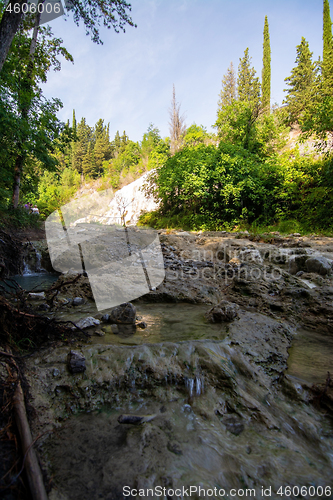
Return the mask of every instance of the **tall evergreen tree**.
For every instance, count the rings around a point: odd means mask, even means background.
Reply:
[[[112,147],[114,151],[114,155],[116,158],[119,154],[121,145],[121,140],[119,132],[119,130],[118,129],[115,135],[114,139],[112,143]]]
[[[82,165],[83,159],[86,155],[88,150],[88,146],[92,140],[93,133],[91,127],[86,123],[86,119],[83,117],[77,126],[77,141],[74,148],[72,159],[72,167],[80,173],[84,172],[83,171],[83,167]]]
[[[96,166],[95,162],[94,153],[91,142],[89,142],[88,145],[87,151],[82,160],[82,172],[85,176],[94,178],[98,176],[98,174],[96,170]]]
[[[220,99],[218,103],[219,109],[221,109],[232,104],[236,99],[236,80],[233,62],[231,62],[226,74],[224,76],[222,80],[222,88],[220,94]]]
[[[271,54],[270,43],[269,28],[267,16],[265,16],[265,20],[263,36],[263,58],[262,81],[262,107],[265,113],[270,113],[270,105],[271,83]]]
[[[290,88],[283,91],[287,92],[287,97],[283,102],[288,105],[288,118],[287,120],[289,124],[298,123],[302,114],[308,105],[310,105],[314,86],[316,79],[317,67],[316,63],[312,61],[312,52],[310,52],[308,43],[303,36],[301,42],[296,48],[297,54],[295,63],[297,64],[292,70],[291,75],[284,80]]]
[[[238,101],[247,103],[253,108],[259,106],[260,100],[260,83],[255,70],[251,65],[251,59],[249,55],[249,50],[247,47],[244,53],[244,57],[240,59],[238,71],[237,85]]]
[[[322,90],[327,94],[333,94],[333,48],[332,27],[332,23],[330,15],[330,9],[328,0],[324,0],[323,7],[323,49],[322,72],[322,84],[323,86]]]
[[[74,139],[76,139],[77,127],[76,117],[75,115],[75,111],[73,108],[73,112],[72,129]]]

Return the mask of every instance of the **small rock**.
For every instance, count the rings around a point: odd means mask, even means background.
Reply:
[[[227,322],[236,319],[238,316],[238,305],[224,300],[209,310],[205,315],[208,320],[213,323]]]
[[[28,295],[29,299],[34,300],[41,300],[46,298],[44,292],[34,293],[35,292],[30,292]]]
[[[50,307],[47,303],[43,303],[38,306],[38,310],[45,311],[49,310],[50,308]]]
[[[293,255],[289,260],[289,268],[288,270],[290,274],[295,275],[299,271],[305,270],[305,264],[308,258],[309,258],[308,255],[304,254],[302,255]]]
[[[64,297],[60,297],[56,299],[58,300],[57,301],[60,306],[65,305],[67,305],[71,303],[72,302],[71,299],[63,298]]]
[[[119,329],[117,324],[112,324],[110,328],[111,328],[111,332],[114,334],[118,334],[119,333]]]
[[[85,361],[85,357],[80,353],[71,350],[67,357],[67,362],[69,370],[72,373],[77,373],[82,372],[86,370]]]
[[[55,368],[52,373],[52,376],[56,378],[57,377],[59,377],[60,373],[59,369],[57,369]]]
[[[235,435],[239,435],[244,429],[244,425],[233,416],[229,417],[227,417],[223,419],[223,423],[226,427],[227,430],[231,433]]]
[[[142,423],[149,422],[155,418],[156,416],[155,414],[151,415],[142,415],[144,416],[134,415],[122,414],[117,419],[120,424],[128,424],[137,425]]]
[[[96,330],[95,332],[95,336],[96,335],[101,337],[105,335],[105,332],[104,332],[100,330]]]
[[[241,262],[237,257],[233,257],[235,258],[230,259],[228,263],[234,267],[238,266],[242,263]]]
[[[80,297],[75,297],[73,300],[73,306],[78,306],[84,304],[85,302],[84,298]]]
[[[299,277],[303,275],[304,273],[304,271],[298,271],[296,274],[297,277]]]
[[[81,329],[90,328],[88,327],[100,325],[100,321],[91,316],[89,316],[87,317],[82,319],[75,322],[76,326]],[[75,329],[75,327],[72,327],[72,329]]]
[[[109,314],[105,314],[101,317],[101,321],[107,323],[105,322],[109,322],[110,316]]]
[[[331,261],[330,261],[324,257],[311,257],[306,260],[305,266],[306,265],[307,272],[311,272],[319,274],[323,276],[325,275],[329,275],[331,273],[332,269]]]
[[[113,309],[110,313],[110,316],[109,321],[113,323],[134,324],[136,319],[136,309],[134,305],[128,302],[128,303],[121,304]]]
[[[142,329],[148,328],[147,327],[147,323],[143,321],[142,321],[138,323],[137,324],[136,326]]]
[[[168,450],[173,453],[177,455],[182,455],[182,451],[178,444],[174,443],[168,442],[167,447]]]

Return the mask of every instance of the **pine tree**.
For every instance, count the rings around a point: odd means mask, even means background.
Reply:
[[[298,123],[301,116],[307,106],[310,105],[312,96],[313,89],[316,79],[317,66],[316,63],[312,62],[312,52],[310,52],[308,43],[303,36],[301,42],[296,48],[297,53],[296,62],[296,66],[292,69],[291,76],[285,78],[285,82],[289,85],[289,89],[283,89],[287,93],[287,97],[283,102],[288,105],[288,124]]]
[[[323,87],[322,89],[326,95],[332,95],[333,91],[333,48],[332,27],[332,23],[330,15],[330,9],[328,0],[324,0],[323,7],[323,50],[322,73],[322,81]]]
[[[226,74],[224,76],[222,80],[222,89],[220,93],[220,99],[218,103],[219,109],[221,109],[232,104],[236,99],[236,80],[234,68],[232,62],[231,62]]]
[[[120,135],[118,129],[115,135],[114,139],[112,143],[112,147],[114,151],[114,157],[115,155],[116,159],[119,154],[120,149],[121,145],[121,140]]]
[[[91,142],[89,142],[86,154],[85,155],[82,160],[82,172],[85,176],[90,177],[96,178],[98,174],[96,170],[96,166],[95,162],[94,153]]]
[[[262,107],[265,113],[270,113],[270,105],[271,83],[271,54],[270,43],[269,28],[267,16],[265,16],[265,20],[263,36],[264,37],[263,46],[263,58],[262,81]]]
[[[255,70],[251,65],[251,59],[249,56],[249,50],[247,47],[244,53],[244,57],[240,61],[238,71],[237,86],[238,100],[249,104],[251,108],[258,108],[260,101],[260,83]]]
[[[72,158],[72,167],[80,173],[82,173],[83,169],[82,165],[83,159],[87,153],[88,149],[88,146],[92,140],[93,136],[92,130],[90,126],[86,122],[85,118],[82,118],[80,122],[77,126],[77,142],[76,140]]]
[[[171,154],[173,154],[179,150],[181,146],[182,140],[186,130],[184,115],[180,115],[180,104],[176,102],[175,87],[173,84],[173,95],[172,100],[171,107],[169,111],[170,119],[169,123],[170,137],[170,144]]]
[[[121,153],[125,150],[127,145],[129,141],[129,137],[126,134],[125,130],[124,129],[123,134],[120,138],[120,143],[121,141],[120,148],[120,153]]]

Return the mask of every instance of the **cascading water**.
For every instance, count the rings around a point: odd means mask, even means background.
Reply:
[[[31,242],[27,246],[28,251],[23,256],[23,273],[22,271],[23,276],[35,275],[48,272],[41,265],[42,257],[41,253]]]
[[[192,398],[194,396],[199,396],[203,393],[204,387],[204,381],[202,377],[198,376],[197,376],[193,378],[185,378],[185,385],[189,392],[189,396]]]

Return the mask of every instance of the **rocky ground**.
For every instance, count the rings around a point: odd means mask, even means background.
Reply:
[[[194,233],[161,231],[160,235],[166,276],[164,282],[133,303],[175,303],[174,315],[180,303],[205,304],[207,321],[220,321],[225,333],[223,340],[177,341],[139,345],[122,345],[99,344],[98,337],[111,329],[110,335],[119,335],[119,317],[110,311],[97,312],[87,276],[77,278],[69,273],[60,277],[55,287],[65,282],[77,280],[43,296],[30,298],[31,308],[51,317],[70,318],[95,340],[49,348],[26,359],[26,374],[34,416],[31,422],[34,435],[45,433],[38,444],[42,465],[49,481],[50,499],[97,498],[122,499],[122,485],[128,484],[135,488],[162,485],[172,488],[191,484],[207,488],[218,485],[224,488],[254,488],[259,499],[261,487],[273,488],[272,498],[282,498],[277,492],[279,485],[329,486],[333,470],[331,451],[333,440],[332,414],[333,406],[333,388],[329,377],[316,386],[286,374],[288,351],[299,328],[331,337],[333,329],[333,240],[329,238],[271,234],[260,236],[219,232]],[[118,423],[122,413],[146,417],[139,426]],[[71,350],[77,353],[83,371],[72,372],[68,356]],[[135,323],[145,323],[144,316],[137,321],[133,320],[135,337]],[[78,323],[89,316],[90,323]]]

